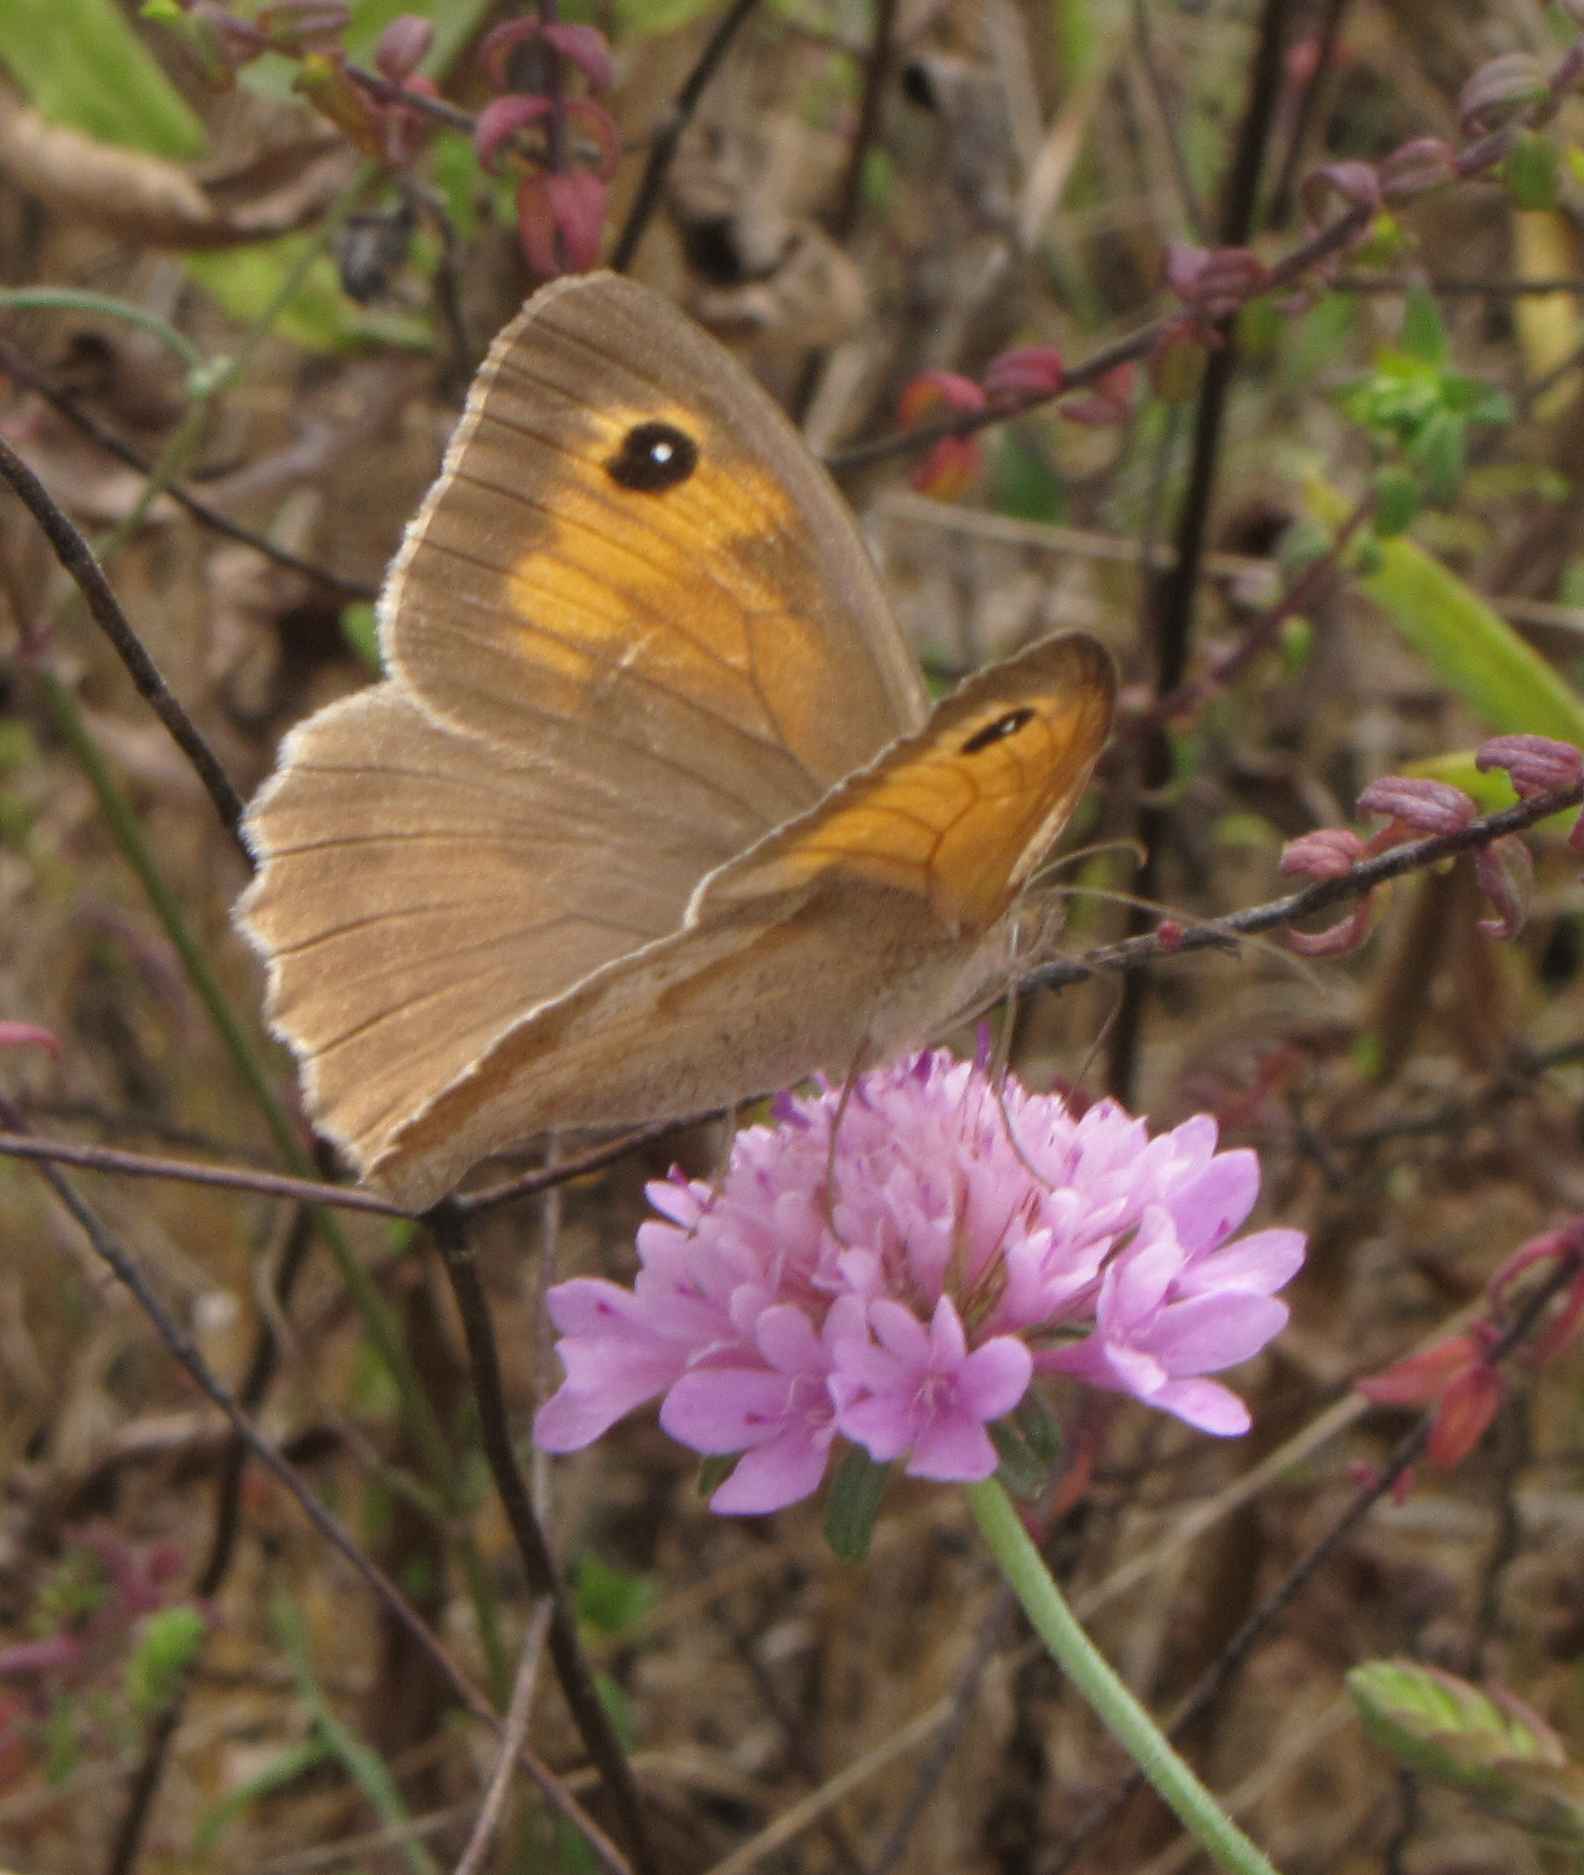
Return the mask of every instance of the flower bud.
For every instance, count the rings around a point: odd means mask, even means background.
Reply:
[[[1496,57],[1477,69],[1464,86],[1458,100],[1459,124],[1464,136],[1478,136],[1525,115],[1548,97],[1548,82],[1537,58],[1525,52],[1512,52]]]
[[[1584,1842],[1584,1778],[1569,1764],[1559,1738],[1543,1720],[1508,1692],[1489,1693],[1448,1673],[1410,1661],[1372,1661],[1348,1672],[1345,1683],[1373,1740],[1406,1767],[1457,1790],[1535,1834],[1573,1844]]]
[[[1359,812],[1388,817],[1401,825],[1400,839],[1415,834],[1436,835],[1457,831],[1469,824],[1477,815],[1476,803],[1465,793],[1452,785],[1424,777],[1387,776],[1380,777],[1365,788],[1356,801]],[[1370,844],[1379,851],[1380,834]]]
[[[432,22],[415,14],[402,14],[392,20],[379,39],[373,55],[373,62],[382,75],[393,82],[400,83],[417,70],[432,46],[434,31]]]

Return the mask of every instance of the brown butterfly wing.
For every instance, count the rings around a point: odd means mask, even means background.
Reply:
[[[251,807],[247,831],[262,864],[238,914],[269,965],[269,1019],[303,1054],[310,1107],[361,1168],[377,1154],[391,1128],[475,1061],[511,1021],[597,966],[671,932],[708,856],[730,858],[742,827],[719,828],[713,794],[678,776],[665,799],[601,792],[437,725],[388,682],[322,711],[292,733],[279,771]]]
[[[862,1048],[882,1054],[929,1038],[1005,973],[1002,919],[1077,802],[1109,732],[1116,681],[1111,657],[1094,639],[1073,635],[1047,640],[971,679],[939,705],[923,729],[899,740],[810,809],[710,875],[697,891],[684,930],[612,963],[507,1029],[488,1051],[397,1130],[372,1169],[378,1180],[413,1205],[428,1202],[483,1154],[556,1125],[591,1125],[680,1116],[787,1083],[817,1067],[844,1073]]]
[[[611,277],[557,283],[536,297],[498,342],[473,389],[444,473],[409,531],[382,598],[382,630],[393,679],[299,727],[247,819],[259,871],[238,912],[270,966],[270,1020],[301,1057],[312,1112],[366,1172],[405,1119],[426,1108],[520,1019],[606,965],[678,929],[699,880],[822,794],[829,783],[923,715],[922,688],[841,500],[774,407],[736,365],[663,300]],[[651,487],[658,448],[655,424],[688,462],[688,474]],[[520,1138],[505,1113],[488,1151]]]
[[[826,788],[927,713],[923,686],[843,502],[777,407],[741,366],[667,302],[614,275],[562,280],[540,292],[497,340],[473,388],[441,477],[409,531],[382,600],[382,630],[390,669],[424,707],[452,728],[637,791],[663,787],[676,764],[770,827],[817,800]]]
[[[1000,919],[1077,804],[1110,731],[1116,674],[1110,654],[1094,638],[1070,633],[1042,641],[972,677],[938,705],[923,730],[902,737],[805,814],[796,817],[702,882],[689,913],[689,925],[704,924],[729,906],[837,877],[916,894],[945,929],[967,933],[984,933]]]

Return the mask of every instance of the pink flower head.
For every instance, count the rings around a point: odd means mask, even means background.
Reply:
[[[662,1426],[695,1451],[738,1459],[711,1505],[735,1514],[773,1510],[813,1493],[840,1441],[933,1480],[982,1480],[998,1463],[988,1428],[1017,1408],[1035,1378],[1063,1376],[1140,1399],[1215,1434],[1241,1433],[1250,1423],[1241,1400],[1207,1376],[1252,1356],[1282,1327],[1287,1311],[1273,1296],[1302,1262],[1302,1234],[1278,1228],[1237,1236],[1258,1194],[1258,1165],[1252,1151],[1217,1151],[1216,1122],[1201,1115],[1158,1137],[1110,1100],[1075,1115],[1059,1096],[1030,1094],[1009,1077],[999,1097],[984,1067],[934,1051],[859,1078],[844,1101],[839,1087],[778,1102],[777,1124],[740,1132],[719,1191],[677,1175],[649,1187],[659,1213],[638,1231],[639,1272],[631,1290],[594,1278],[558,1284],[548,1298],[567,1378],[536,1417],[535,1440],[552,1452],[584,1447],[635,1406],[660,1397]]]

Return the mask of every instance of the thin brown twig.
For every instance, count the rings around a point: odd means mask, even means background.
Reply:
[[[1144,720],[1160,724],[1192,711],[1228,684],[1257,656],[1272,643],[1283,622],[1316,604],[1342,572],[1342,556],[1352,539],[1374,512],[1376,504],[1373,490],[1362,496],[1337,530],[1326,552],[1301,570],[1232,647],[1212,662],[1202,677],[1178,684],[1174,690],[1157,698],[1146,713]],[[1204,577],[1202,565],[1195,577]]]
[[[656,1875],[658,1864],[649,1841],[639,1790],[629,1760],[599,1694],[570,1612],[557,1566],[518,1465],[491,1318],[462,1212],[453,1202],[443,1201],[425,1214],[462,1322],[482,1445],[531,1591],[550,1603],[548,1642],[560,1684],[584,1742],[603,1779],[640,1875]]]
[[[1175,529],[1173,565],[1147,579],[1141,625],[1153,666],[1153,685],[1157,697],[1171,696],[1185,679],[1197,602],[1199,574],[1218,482],[1222,437],[1239,359],[1236,325],[1228,325],[1207,360],[1194,418],[1192,449]],[[1287,11],[1285,0],[1265,0],[1235,149],[1225,187],[1216,238],[1222,247],[1246,247],[1255,232],[1258,195],[1276,111]],[[1143,797],[1137,806],[1134,832],[1145,852],[1136,887],[1141,900],[1158,896],[1158,871],[1170,809],[1159,796],[1171,773],[1171,751],[1163,729],[1156,726],[1143,737],[1140,768]],[[1131,1102],[1152,980],[1147,971],[1127,978],[1109,1039],[1106,1086],[1123,1103]],[[1127,919],[1130,934],[1142,931],[1151,915],[1140,906]]]
[[[367,1554],[282,1455],[261,1434],[234,1397],[215,1376],[197,1348],[149,1285],[137,1264],[75,1188],[52,1164],[40,1163],[39,1174],[83,1232],[93,1250],[132,1297],[168,1351],[203,1393],[224,1415],[247,1450],[288,1492],[317,1533],[343,1558],[436,1663],[469,1714],[496,1731],[500,1717],[456,1665],[448,1651],[398,1587]],[[577,1830],[611,1875],[631,1875],[630,1865],[546,1765],[524,1746],[518,1759],[549,1802]],[[21,1115],[0,1095],[0,1121],[14,1133],[21,1130]]]
[[[1270,224],[1280,226],[1288,217],[1311,126],[1315,122],[1321,99],[1335,71],[1343,24],[1349,0],[1329,0],[1324,21],[1317,36],[1313,70],[1294,111],[1285,155],[1278,169],[1276,184],[1270,194],[1267,219]]]
[[[1436,297],[1501,299],[1566,293],[1577,296],[1584,293],[1584,277],[1485,278],[1403,274],[1342,274],[1332,283],[1336,292],[1385,296],[1424,292]]]
[[[970,434],[1011,419],[1100,381],[1119,367],[1149,356],[1166,330],[1181,318],[1180,311],[1160,316],[1065,371],[1059,390],[999,397],[984,409],[959,411],[930,423],[846,447],[825,457],[826,466],[838,473],[925,449],[943,438]],[[1373,218],[1370,209],[1355,206],[1299,245],[1271,267],[1260,288],[1260,297],[1297,284],[1311,270],[1358,239]],[[1208,322],[1214,330],[1224,330],[1235,314],[1225,320]]]
[[[894,57],[900,0],[880,0],[870,41],[860,110],[830,231],[837,243],[846,242],[856,229],[863,200],[865,174],[870,153],[878,138]]]
[[[846,242],[856,229],[863,198],[863,185],[868,156],[877,139],[893,60],[894,40],[899,8],[898,0],[880,0],[870,41],[858,123],[848,153],[846,171],[831,223],[831,236],[838,244]],[[820,348],[806,353],[788,408],[794,422],[801,427],[818,388],[825,352]]]
[[[377,594],[377,587],[344,577],[295,554],[201,500],[179,482],[169,482],[161,491],[193,517],[202,527],[253,549],[273,562],[347,598],[371,601]],[[70,396],[57,388],[14,346],[0,338],[0,368],[38,396],[103,451],[146,478],[155,472],[149,460],[102,424]]]
[[[551,1604],[542,1597],[534,1606],[527,1629],[502,1734],[502,1746],[472,1832],[452,1875],[478,1875],[493,1841],[519,1752],[525,1743],[545,1635],[551,1614]]]
[[[10,1131],[0,1131],[0,1156],[69,1164],[88,1171],[140,1178],[159,1178],[302,1202],[327,1205],[397,1217],[409,1215],[391,1201],[363,1188],[331,1184],[239,1166],[216,1166]]]
[[[655,133],[635,197],[613,251],[610,265],[617,272],[627,271],[659,202],[666,176],[678,146],[695,113],[707,85],[723,61],[735,35],[758,4],[758,0],[736,0],[716,26],[677,97],[668,121]]]
[[[1387,881],[1525,829],[1584,801],[1584,783],[1576,783],[1476,819],[1456,830],[1397,846],[1360,863],[1344,875],[1315,882],[1290,895],[1211,921],[1172,930],[1167,937],[1156,930],[1044,966],[1022,979],[1022,990],[1058,988],[1102,974],[1138,969],[1158,958],[1212,949],[1236,950],[1239,937],[1259,934],[1319,913]]]
[[[696,1115],[682,1119],[664,1121],[624,1132],[571,1157],[557,1156],[554,1162],[497,1184],[455,1196],[453,1202],[468,1216],[524,1198],[533,1196],[613,1164],[635,1150],[695,1123]]]
[[[388,79],[378,73],[351,63],[341,65],[345,75],[380,103],[405,106],[471,138],[476,130],[476,118],[465,110],[433,95],[410,90],[402,83]]]
[[[209,795],[223,826],[243,853],[247,852],[239,829],[245,805],[216,756],[170,688],[126,616],[88,543],[27,464],[0,438],[0,475],[27,507],[55,551],[57,559],[79,589],[92,616],[117,653],[137,689],[175,741]]]
[[[1150,355],[1164,332],[1182,316],[1175,311],[1158,318],[1064,373],[1059,389],[996,398],[984,409],[952,412],[930,423],[847,447],[824,458],[828,467],[839,474],[894,457],[924,451],[942,438],[967,435],[1008,420],[1094,383],[1119,367]],[[1293,248],[1265,274],[1252,297],[1262,297],[1298,283],[1320,263],[1351,246],[1374,221],[1376,210],[1371,204],[1356,204]],[[1451,169],[1458,181],[1484,174],[1503,160],[1528,128],[1527,120],[1511,122],[1473,140],[1457,153]],[[1238,317],[1239,308],[1205,324],[1211,330],[1225,335]],[[1559,64],[1555,84],[1566,79],[1566,68]],[[1553,99],[1538,110],[1554,109]]]
[[[194,1678],[191,1665],[176,1693],[158,1713],[150,1729],[106,1863],[106,1875],[128,1875],[135,1865]],[[208,1554],[191,1592],[202,1603],[212,1602],[223,1586],[236,1552],[247,1449],[240,1435],[233,1430],[221,1463]],[[237,1398],[243,1412],[256,1417],[277,1371],[280,1351],[273,1318],[267,1311],[256,1330],[253,1349]],[[279,1262],[275,1282],[274,1311],[284,1317],[314,1237],[313,1214],[307,1205],[299,1206]]]
[[[1182,111],[1170,94],[1155,41],[1149,0],[1134,0],[1133,21],[1136,52],[1159,117],[1159,132],[1165,144],[1183,219],[1194,241],[1202,239],[1204,224],[1203,208],[1188,165],[1179,130]]]

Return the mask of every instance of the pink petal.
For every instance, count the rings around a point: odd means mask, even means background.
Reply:
[[[878,1463],[886,1463],[901,1455],[912,1445],[916,1430],[913,1417],[897,1393],[873,1394],[841,1407],[837,1416],[837,1425],[843,1435],[864,1446]]]
[[[710,1496],[710,1508],[718,1513],[736,1515],[763,1514],[783,1508],[812,1494],[818,1488],[827,1466],[830,1442],[818,1443],[801,1434],[790,1431],[779,1438],[745,1453],[727,1480]]]
[[[1268,1297],[1236,1293],[1197,1298],[1165,1307],[1152,1325],[1143,1345],[1174,1375],[1191,1375],[1217,1371],[1252,1357],[1285,1326],[1289,1312],[1285,1304]]]
[[[1178,1286],[1181,1294],[1242,1290],[1268,1295],[1285,1285],[1304,1263],[1305,1239],[1302,1232],[1283,1228],[1274,1228],[1246,1235],[1186,1269]]]
[[[1148,1403],[1168,1380],[1166,1369],[1152,1354],[1108,1339],[1098,1332],[1081,1342],[1041,1355],[1035,1364],[1039,1371],[1062,1373],[1112,1391],[1124,1392]]]
[[[658,1347],[647,1352],[611,1337],[561,1340],[557,1351],[568,1373],[563,1385],[536,1413],[532,1437],[541,1450],[565,1453],[585,1447],[630,1411],[663,1393],[677,1377],[683,1357],[677,1351]]]
[[[908,1307],[893,1300],[882,1298],[872,1303],[869,1310],[870,1324],[879,1346],[896,1361],[916,1369],[928,1363],[931,1351],[931,1336]]]
[[[980,1423],[963,1415],[940,1415],[923,1430],[914,1445],[906,1467],[908,1475],[941,1481],[973,1482],[992,1476],[999,1461],[995,1447]]]
[[[979,1422],[986,1423],[1001,1418],[1019,1404],[1033,1375],[1033,1357],[1024,1342],[1010,1336],[997,1336],[968,1355],[958,1371],[958,1389],[965,1407]]]
[[[929,1365],[932,1372],[945,1373],[957,1368],[964,1361],[967,1351],[966,1337],[960,1316],[950,1297],[942,1295],[937,1302],[929,1331]]]
[[[1251,1150],[1241,1149],[1218,1154],[1193,1179],[1171,1195],[1170,1208],[1179,1242],[1192,1255],[1220,1244],[1241,1226],[1252,1208],[1259,1191],[1259,1170],[1257,1157]]]
[[[777,1437],[787,1422],[792,1404],[792,1385],[784,1375],[752,1369],[719,1368],[696,1370],[679,1378],[667,1394],[660,1413],[660,1423],[669,1436],[701,1453],[719,1455],[741,1451]]]
[[[809,1317],[801,1308],[784,1304],[765,1308],[759,1313],[754,1336],[757,1347],[770,1366],[784,1374],[810,1373],[823,1375],[828,1364],[826,1353]]]
[[[1252,1423],[1245,1405],[1234,1393],[1215,1382],[1201,1379],[1171,1381],[1153,1396],[1150,1403],[1173,1414],[1195,1428],[1217,1436],[1236,1436],[1246,1432]]]
[[[1151,1211],[1133,1245],[1116,1257],[1105,1272],[1096,1315],[1107,1338],[1129,1335],[1132,1328],[1163,1302],[1186,1259],[1163,1214]]]

